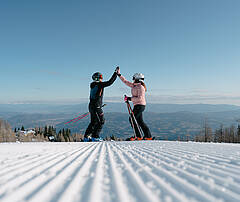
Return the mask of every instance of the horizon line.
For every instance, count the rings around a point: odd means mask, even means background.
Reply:
[[[12,102],[0,103],[0,105],[76,105],[87,104],[90,102],[60,102],[46,101],[38,102],[34,101],[30,102],[29,101],[25,102]],[[235,106],[240,107],[240,103],[239,105],[235,104],[217,103],[162,103],[152,102],[148,102],[148,104],[161,105],[222,105]],[[105,103],[111,103],[122,104],[125,102],[111,101],[105,101]]]

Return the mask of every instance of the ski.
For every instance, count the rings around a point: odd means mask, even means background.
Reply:
[[[124,141],[150,141],[155,140],[155,137],[147,138],[139,138],[132,137],[128,138]]]

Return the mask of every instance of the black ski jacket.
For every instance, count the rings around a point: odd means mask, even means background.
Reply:
[[[110,79],[110,80],[103,82],[97,82],[95,81],[90,84],[90,101],[89,105],[91,105],[95,107],[100,107],[101,109],[102,104],[104,89],[104,88],[109,86],[113,84],[117,77],[117,75],[115,71],[114,73]]]

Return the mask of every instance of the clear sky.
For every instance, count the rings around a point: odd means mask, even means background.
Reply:
[[[85,0],[43,0],[39,1],[27,0],[2,0],[0,4],[0,103],[32,102],[37,103],[51,102],[56,103],[76,103],[87,100],[89,96],[89,85],[92,73],[99,71],[103,73],[104,79],[109,79],[118,64],[121,69],[121,73],[130,80],[135,72],[142,72],[145,76],[145,80],[148,90],[146,95],[149,102],[168,103],[189,103],[240,104],[239,80],[240,74],[240,0]],[[130,94],[130,90],[119,80],[112,86],[105,90],[105,100],[112,100],[121,101],[123,94]]]

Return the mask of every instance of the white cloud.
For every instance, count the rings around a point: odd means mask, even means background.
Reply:
[[[153,89],[147,93],[147,98],[148,102],[157,103],[166,103],[187,104],[195,104],[199,103],[210,104],[229,104],[240,105],[240,94],[235,92],[228,92],[220,90],[198,89],[193,88],[191,89]]]
[[[211,95],[199,94],[196,94],[192,95],[149,95],[147,98],[148,102],[157,103],[167,103],[186,104],[196,104],[200,103],[209,104],[229,104],[240,105],[240,96],[219,95]]]

